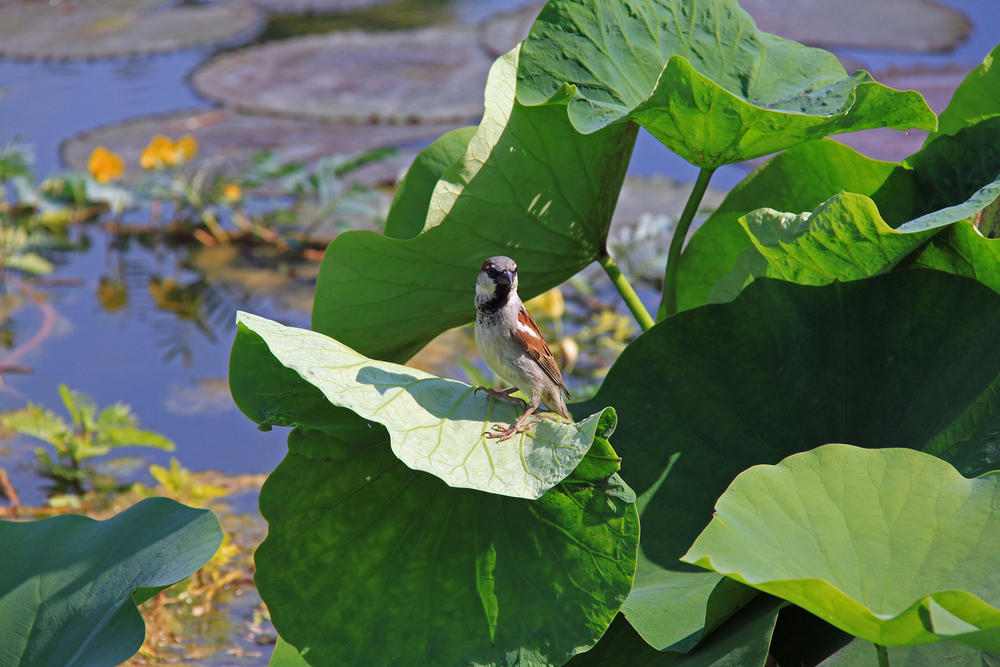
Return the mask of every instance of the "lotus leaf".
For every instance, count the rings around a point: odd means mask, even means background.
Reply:
[[[754,210],[766,207],[795,213],[812,210],[842,190],[871,196],[882,208],[891,209],[880,190],[900,192],[894,171],[899,165],[870,159],[828,138],[795,147],[776,156],[757,169],[732,190],[721,205],[692,236],[680,260],[678,283],[678,306],[682,310],[705,304],[713,288],[733,267],[741,253],[754,245],[738,222],[740,218]],[[899,195],[906,200],[905,188]],[[905,220],[891,220],[897,225]],[[891,183],[896,187],[882,188]]]
[[[915,231],[932,228],[973,215],[993,202],[1000,196],[1000,115],[960,129],[953,134],[939,136],[903,163],[913,169],[915,202],[914,211],[918,217],[900,226],[900,231]]]
[[[795,214],[813,210],[842,190],[871,197],[885,223],[904,232],[939,228],[978,212],[997,199],[1000,152],[997,148],[1000,128],[992,107],[997,87],[992,54],[960,84],[952,103],[942,114],[943,131],[930,135],[923,149],[906,160],[906,166],[874,161],[827,139],[803,145],[774,157],[736,187],[709,220],[694,234],[680,261],[678,302],[681,310],[705,303],[715,284],[733,269],[738,256],[752,244],[733,222],[754,210],[766,207]],[[746,257],[737,272],[743,279],[749,275]],[[734,283],[743,283],[731,275],[726,290],[730,294]]]
[[[327,249],[318,279],[312,327],[369,357],[402,363],[440,332],[473,320],[475,280],[484,258],[499,254],[510,255],[518,264],[521,297],[527,299],[563,282],[600,256],[637,131],[636,125],[622,124],[584,137],[568,122],[565,106],[524,107],[513,101],[518,54],[515,50],[495,62],[486,89],[486,113],[460,162],[451,167],[433,189],[423,233],[409,240],[392,239],[372,232],[356,231],[340,234]]]
[[[975,239],[953,225],[987,209],[991,211],[1000,197],[1000,150],[995,142],[1000,136],[1000,116],[959,130],[953,135],[942,135],[908,160],[915,167],[902,172],[912,178],[914,191],[922,193],[916,205],[919,216],[893,229],[883,220],[878,208],[869,197],[841,192],[809,214],[796,215],[765,209],[752,212],[740,220],[754,244],[768,262],[767,275],[807,284],[822,284],[835,280],[851,280],[887,271],[933,236],[944,234],[945,241],[932,247],[930,259],[923,263],[919,252],[914,261],[919,265],[946,268],[948,264],[955,264],[956,272],[971,276],[969,265],[972,261],[970,246],[983,249],[979,257],[993,257],[987,238]],[[994,275],[997,271],[995,263],[980,264],[979,272]],[[951,262],[942,256],[942,251],[949,246],[959,252]]]
[[[195,71],[190,81],[198,92],[233,109],[250,114],[283,116],[362,125],[374,122],[394,124],[466,122],[479,116],[483,110],[480,94],[492,61],[479,48],[474,30],[455,26],[381,32],[343,31],[279,40],[219,55]]]
[[[161,590],[191,575],[210,559],[223,540],[217,517],[209,511],[189,508],[166,498],[149,498],[103,522],[72,514],[33,522],[0,522],[0,627],[4,630],[0,646],[0,664],[22,666],[113,667],[129,659],[142,645],[145,633],[144,622],[136,606]]]
[[[929,454],[907,449],[870,450],[836,443],[788,457],[779,464],[755,466],[738,476],[717,502],[715,517],[681,560],[716,571],[794,603],[851,634],[884,646],[905,646],[949,639],[993,651],[1000,650],[1000,576],[995,559],[1000,550],[1000,472],[970,480],[962,477],[951,465]]]
[[[940,667],[944,665],[948,667],[1000,667],[1000,655],[987,652],[968,646],[949,641],[940,641],[935,643],[904,647],[889,647],[887,651],[890,665],[894,667]],[[819,667],[879,667],[875,644],[861,639],[857,639],[821,663]]]
[[[779,611],[786,603],[772,596],[761,595],[741,610],[689,653],[657,651],[643,640],[621,613],[617,616],[600,642],[591,650],[572,659],[566,667],[764,667]]]
[[[638,122],[673,151],[699,167],[710,168],[762,156],[828,135],[877,127],[936,129],[936,117],[918,93],[895,91],[875,82],[865,71],[849,76],[834,55],[758,31],[751,17],[733,0],[643,0],[608,4],[593,0],[552,0],[544,7],[524,43],[518,75],[518,101],[529,106],[564,100],[564,85],[570,85],[569,117],[580,132],[589,133],[626,118]]]
[[[1000,53],[1000,46],[998,44],[977,68],[973,70],[958,87],[947,109],[940,114],[938,130],[927,137],[925,145],[930,143],[942,134],[953,134],[959,130],[1000,114],[1000,109],[996,103],[997,97],[1000,93],[1000,71],[995,62]]]
[[[910,446],[918,449],[931,442],[970,406],[1000,374],[1000,352],[993,334],[1000,325],[1000,295],[971,280],[934,271],[892,272],[866,280],[812,287],[763,278],[748,286],[735,301],[686,311],[657,324],[625,349],[592,402],[576,404],[573,409],[584,415],[598,406],[615,405],[618,419],[614,444],[639,498],[638,505],[644,528],[635,585],[622,611],[645,640],[658,649],[685,650],[751,598],[745,587],[677,561],[711,519],[713,504],[739,473],[757,463],[776,463],[788,455],[834,441],[851,441],[870,448]],[[971,466],[980,469],[997,463],[995,453]]]
[[[838,280],[854,280],[886,272],[940,230],[934,228],[908,233],[892,229],[882,218],[873,201],[865,196],[842,192],[822,204],[810,214],[783,213],[766,208],[754,211],[739,220],[767,264],[766,275],[804,284],[819,285]],[[942,215],[941,225],[956,221]]]
[[[970,19],[960,10],[942,3],[922,0],[880,0],[874,3],[863,0],[829,0],[820,4],[809,0],[741,0],[740,5],[750,14],[760,29],[812,46],[871,49],[890,51],[931,52],[948,51],[966,39],[972,27]]]
[[[231,39],[251,29],[259,22],[261,15],[255,8],[244,4],[196,5],[180,5],[165,7],[160,0],[107,0],[100,2],[74,4],[71,10],[53,4],[23,3],[0,3],[0,54],[5,57],[83,59],[122,57],[137,54],[163,53],[193,46],[216,43]]]
[[[618,463],[595,451],[578,471],[537,500],[531,501],[449,487],[434,476],[408,468],[391,453],[387,431],[344,410],[332,409],[319,419],[325,431],[294,429],[289,438],[289,454],[264,484],[259,505],[269,525],[268,537],[256,552],[256,583],[279,633],[311,664],[329,666],[365,664],[477,665],[558,665],[597,642],[610,623],[632,585],[639,523],[626,489],[613,472]],[[594,450],[608,451],[605,440]]]
[[[276,641],[269,663],[269,667],[308,667],[308,663],[302,657],[297,650],[281,637],[279,636]]]
[[[518,412],[513,404],[475,394],[472,386],[400,365],[370,360],[327,336],[308,330],[285,326],[255,315],[239,313],[237,319],[252,341],[262,340],[266,346],[257,345],[257,355],[269,353],[287,368],[295,371],[302,379],[320,389],[332,404],[351,410],[363,418],[382,423],[390,434],[393,452],[411,468],[433,473],[451,486],[475,489],[519,498],[536,499],[569,475],[580,463],[591,446],[601,420],[606,414],[605,429],[613,432],[614,409],[603,410],[576,424],[564,424],[542,417],[533,428],[503,442],[486,437],[492,423],[506,426],[517,420]],[[260,411],[246,411],[259,424],[283,423],[270,406]]]
[[[453,130],[441,136],[420,152],[399,184],[385,224],[385,235],[396,239],[408,239],[416,236],[423,230],[435,185],[449,168],[463,157],[477,128],[473,127],[466,127]]]

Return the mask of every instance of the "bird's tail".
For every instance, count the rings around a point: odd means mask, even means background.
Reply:
[[[574,421],[563,399],[561,392],[557,390],[553,395],[546,397],[545,402],[546,406],[553,412],[571,421]]]

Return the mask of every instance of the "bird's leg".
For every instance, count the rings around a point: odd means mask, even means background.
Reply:
[[[506,429],[498,424],[493,426],[493,430],[498,431],[497,433],[486,433],[484,437],[493,438],[497,438],[499,442],[508,439],[514,435],[525,431],[538,422],[538,420],[533,420],[529,423],[526,423],[529,417],[537,406],[530,406],[514,425]]]
[[[511,396],[511,394],[519,390],[516,386],[503,391],[499,391],[483,386],[479,386],[474,390],[474,395],[478,393],[481,390],[486,392],[489,396],[494,398],[508,401],[516,404],[520,403],[527,407],[528,403],[523,399]]]

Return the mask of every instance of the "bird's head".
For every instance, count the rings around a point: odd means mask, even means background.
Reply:
[[[476,288],[477,304],[498,299],[505,302],[510,293],[516,293],[518,283],[516,263],[510,258],[503,256],[494,256],[484,261],[479,274]]]

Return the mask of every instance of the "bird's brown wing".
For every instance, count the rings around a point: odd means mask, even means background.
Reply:
[[[514,331],[514,337],[529,354],[541,367],[553,382],[557,384],[567,397],[573,399],[564,384],[563,378],[552,353],[531,315],[522,304],[518,314],[517,326]]]

